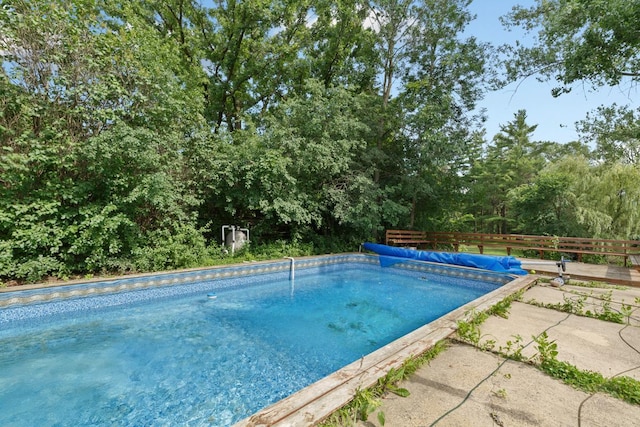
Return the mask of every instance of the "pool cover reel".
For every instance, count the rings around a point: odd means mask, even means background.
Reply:
[[[492,256],[475,254],[426,251],[402,248],[367,242],[363,244],[364,249],[374,252],[380,255],[380,262],[383,267],[391,265],[402,261],[402,259],[409,259],[477,268],[487,270],[507,273],[519,275],[525,275],[529,273],[521,268],[521,262],[514,257],[510,256]]]

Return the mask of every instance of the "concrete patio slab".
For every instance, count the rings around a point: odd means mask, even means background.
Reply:
[[[548,376],[531,364],[507,360],[494,353],[482,351],[470,345],[454,342],[452,346],[401,384],[412,394],[405,398],[390,394],[384,397],[380,411],[384,412],[387,427],[462,426],[637,426],[640,419],[640,405],[633,405],[603,393],[589,395]],[[588,297],[588,303],[601,308],[603,294],[617,310],[621,302],[632,305],[628,324],[620,324],[566,313],[521,302],[513,302],[507,319],[493,315],[480,325],[481,336],[479,348],[492,343],[494,351],[507,349],[510,340],[512,352],[519,346],[527,346],[521,350],[524,357],[533,357],[537,352],[537,344],[531,340],[546,330],[549,342],[554,341],[558,344],[558,359],[572,364],[583,370],[597,371],[607,378],[622,375],[640,380],[640,305],[636,300],[640,295],[640,288],[618,289],[601,289],[570,286],[554,288],[542,283],[527,290],[521,299],[554,304],[576,296],[575,292]],[[367,421],[357,422],[359,427],[381,426],[373,413]]]
[[[558,348],[558,360],[564,361],[576,366],[580,369],[598,372],[607,378],[640,365],[640,354],[618,336],[621,329],[631,342],[639,341],[640,328],[636,326],[629,326],[573,315],[514,301],[508,319],[493,316],[481,325],[482,336],[481,345],[486,344],[486,340],[496,340],[495,349],[506,348],[508,340],[514,341],[514,335],[519,335],[523,338],[522,345],[526,344],[546,330],[549,342],[556,341]],[[537,345],[533,342],[521,352],[526,357],[533,357],[537,351]],[[640,380],[640,368],[624,374]]]
[[[620,313],[625,313],[625,309],[635,310],[640,307],[640,288],[636,288],[626,287],[626,289],[620,289],[620,287],[594,288],[579,286],[566,285],[558,288],[543,284],[530,289],[523,295],[522,302],[535,302],[545,304],[563,304],[567,302],[583,305],[583,312],[589,310],[595,313],[601,313],[606,309]],[[633,325],[640,326],[640,310],[638,310],[627,320]]]
[[[632,426],[637,425],[640,419],[640,414],[637,413],[640,407],[629,404],[608,395],[600,393],[595,393],[591,399],[585,401],[580,412],[581,420],[580,426],[587,427],[616,426]]]
[[[572,364],[583,370],[597,371],[607,378],[623,373],[627,376],[640,380],[640,354],[621,339],[618,334],[624,329],[630,337],[636,337],[640,335],[640,327],[628,326],[587,318],[571,315],[567,320],[549,331],[549,338],[558,342],[558,359]]]
[[[422,368],[403,384],[412,394],[405,398],[389,395],[384,398],[381,409],[385,415],[387,427],[421,427],[434,425],[451,426],[602,426],[633,426],[640,417],[640,407],[631,405],[609,396],[597,394],[592,397],[544,374],[534,367],[519,362],[507,361],[494,354],[480,351],[468,345],[456,343],[427,366]],[[374,413],[368,420],[356,423],[360,427],[381,426]],[[469,398],[464,399],[473,388]]]

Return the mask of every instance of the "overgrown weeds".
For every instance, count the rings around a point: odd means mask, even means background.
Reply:
[[[583,281],[571,280],[571,286],[583,287],[588,288],[610,289],[621,290],[626,290],[630,288],[628,286],[616,285],[603,282],[599,281]]]
[[[428,363],[448,347],[447,341],[441,340],[423,354],[409,358],[403,363],[401,367],[392,369],[383,377],[379,379],[375,385],[369,388],[357,390],[353,399],[346,405],[329,416],[320,426],[327,427],[349,426],[354,425],[358,420],[367,421],[370,416],[377,411],[376,417],[379,423],[384,426],[385,422],[385,415],[383,411],[379,411],[378,409],[382,403],[382,397],[388,393],[393,393],[399,396],[404,397],[409,396],[409,392],[406,388],[399,387],[399,383],[407,378],[414,373],[422,366]]]
[[[530,361],[536,364],[543,372],[577,389],[589,393],[604,392],[629,403],[637,405],[640,404],[640,381],[624,376],[615,376],[611,378],[606,378],[601,374],[597,372],[586,370],[581,370],[572,364],[558,360],[558,347],[556,341],[550,341],[546,332],[533,339],[537,345],[538,353]]]
[[[485,311],[477,312],[473,312],[468,316],[468,320],[462,320],[457,322],[457,335],[459,339],[480,348],[480,340],[482,337],[480,330],[480,325],[486,321],[492,315],[498,316],[504,318],[508,318],[510,308],[513,301],[520,301],[524,293],[523,289],[506,297]],[[487,340],[481,348],[491,350],[495,344],[495,340]]]
[[[479,326],[489,317],[489,313],[496,315],[506,314],[512,300],[521,300],[522,292],[502,301],[485,312],[476,313],[470,316],[469,320],[458,322],[458,337],[463,341],[471,344],[478,348],[495,352],[507,358],[528,363],[534,365],[547,374],[577,389],[590,393],[603,392],[635,405],[640,404],[640,381],[626,376],[617,376],[610,378],[606,378],[598,372],[580,369],[570,363],[558,360],[558,344],[554,341],[550,341],[546,331],[533,339],[537,347],[537,353],[530,358],[525,357],[522,352],[525,347],[522,337],[518,335],[513,336],[513,340],[507,340],[506,345],[495,349],[495,340],[488,340],[481,342],[483,335]],[[633,312],[632,305],[622,303],[619,311],[612,308],[612,290],[596,297],[601,301],[599,306],[589,309],[585,309],[586,302],[588,295],[577,294],[576,298],[564,297],[563,303],[549,304],[544,304],[533,301],[527,301],[527,303],[570,313],[618,323],[626,323]],[[591,283],[585,287],[602,287]],[[640,302],[636,297],[636,303]]]
[[[585,317],[593,318],[620,324],[624,324],[631,313],[631,306],[622,303],[619,311],[612,307],[612,289],[610,291],[598,296],[576,293],[572,293],[572,296],[563,296],[563,302],[553,303],[544,303],[533,300],[526,301],[528,304]],[[595,304],[589,304],[590,309],[585,308],[588,298],[594,298],[600,301],[599,305]]]

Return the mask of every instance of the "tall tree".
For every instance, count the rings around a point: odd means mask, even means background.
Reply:
[[[415,23],[411,8],[411,1],[403,0],[379,0],[370,2],[367,9],[368,14],[364,24],[374,34],[375,46],[375,68],[378,79],[377,86],[376,120],[373,126],[375,130],[372,150],[375,154],[376,159],[374,171],[374,181],[380,185],[381,176],[386,170],[398,169],[397,156],[399,152],[397,140],[401,135],[398,131],[402,114],[396,102],[392,102],[392,91],[400,86],[398,81],[406,65],[407,47],[411,29]]]
[[[467,9],[470,2],[466,0],[428,0],[417,2],[390,0],[373,2],[370,17],[371,27],[379,37],[377,46],[380,58],[380,84],[381,108],[377,125],[376,148],[382,161],[378,163],[376,181],[383,185],[401,185],[397,197],[407,200],[409,209],[408,226],[424,226],[434,214],[429,207],[441,205],[446,212],[444,194],[459,191],[458,168],[464,161],[466,145],[473,139],[473,129],[476,118],[471,113],[480,98],[491,69],[485,60],[491,51],[488,45],[478,43],[473,37],[466,38],[461,35],[473,17]],[[399,181],[388,174],[396,174],[401,171]]]
[[[543,169],[537,177],[531,182],[509,190],[507,203],[510,210],[509,214],[513,221],[513,231],[525,234],[542,235],[569,236],[581,237],[586,235],[587,227],[581,224],[576,213],[578,209],[578,198],[574,192],[576,177],[554,167]]]
[[[373,89],[376,73],[376,54],[374,48],[374,38],[371,32],[367,30],[365,22],[368,15],[367,0],[324,0],[314,2],[309,15],[314,17],[307,23],[309,31],[302,46],[302,54],[306,74],[299,77],[301,82],[306,75],[321,81],[327,88],[338,85],[352,85],[362,91],[369,91]]]
[[[563,236],[594,237],[617,239],[636,239],[640,231],[640,212],[638,208],[640,201],[640,187],[635,184],[639,178],[640,170],[635,166],[618,162],[595,164],[584,156],[567,155],[546,165],[532,181],[510,190],[508,204],[511,210],[509,214],[513,222],[516,231],[534,234],[549,234]]]
[[[240,1],[232,0],[228,1],[216,0],[213,7],[206,10],[206,20],[199,22],[204,52],[203,62],[210,79],[209,92],[209,111],[216,131],[224,123],[229,131],[240,129],[249,112],[262,113],[282,97],[284,93],[305,69],[300,69],[298,58],[301,41],[307,31],[307,18],[310,6],[308,1],[292,2],[271,2],[259,0]]]
[[[212,147],[217,154],[210,158],[203,171],[203,183],[217,182],[211,190],[216,191],[207,207],[221,216],[226,214],[244,222],[250,222],[255,230],[265,236],[274,236],[280,233],[292,238],[310,237],[316,234],[332,234],[344,231],[343,237],[368,234],[378,226],[379,214],[374,203],[375,188],[372,184],[369,170],[359,162],[366,148],[365,136],[369,131],[362,119],[363,97],[340,87],[324,88],[324,82],[309,79],[304,93],[290,97],[278,106],[267,119],[268,123],[262,135],[247,130],[231,132],[228,137],[236,139],[233,145],[223,139]]]
[[[487,147],[485,155],[481,161],[476,163],[470,173],[474,180],[474,186],[471,191],[470,198],[478,202],[479,213],[482,223],[483,231],[499,233],[506,233],[510,231],[509,224],[511,217],[508,213],[508,197],[509,191],[523,184],[532,182],[535,178],[539,169],[544,165],[544,160],[535,142],[531,141],[531,135],[538,125],[530,125],[526,122],[527,116],[525,110],[519,110],[514,116],[514,120],[500,127],[500,133],[494,136],[493,143]]]
[[[546,167],[540,175],[544,177],[550,176],[563,177],[562,192],[567,196],[565,200],[572,207],[563,211],[563,228],[568,224],[578,236],[592,237],[619,239],[635,239],[640,233],[640,211],[637,207],[640,203],[640,188],[636,183],[640,178],[637,166],[618,163],[597,165],[582,157],[567,156]]]
[[[595,112],[588,114],[586,119],[578,122],[578,128],[584,140],[595,145],[598,159],[607,163],[621,162],[627,164],[640,165],[640,109],[634,111],[628,107],[614,105],[607,107],[601,106]]]
[[[411,34],[407,60],[408,66],[403,75],[405,89],[401,96],[406,124],[404,130],[409,142],[405,150],[409,158],[407,175],[416,177],[412,181],[413,196],[412,211],[415,216],[422,214],[421,222],[431,216],[447,215],[453,206],[447,201],[460,200],[461,181],[460,177],[469,160],[468,156],[476,136],[473,131],[479,123],[480,116],[472,114],[475,106],[490,83],[493,71],[489,61],[492,54],[491,46],[477,41],[474,37],[462,37],[463,32],[473,17],[467,10],[470,0],[429,0],[415,4],[414,15],[417,22]],[[433,211],[434,206],[442,207],[442,211]]]
[[[108,5],[98,0],[51,1],[47,2],[17,0],[4,2],[0,17],[3,30],[0,38],[3,72],[0,89],[6,97],[1,103],[0,210],[1,261],[0,275],[33,279],[45,274],[65,274],[79,270],[97,270],[115,265],[113,260],[130,258],[137,247],[145,244],[146,234],[176,224],[191,224],[188,213],[196,202],[190,198],[184,185],[184,169],[180,152],[188,143],[184,136],[198,131],[201,126],[201,98],[195,95],[199,89],[184,71],[175,44],[132,14],[122,13],[117,19],[108,13]]]
[[[640,18],[640,3],[636,1],[622,0],[537,0],[534,6],[527,8],[517,5],[510,14],[502,19],[507,26],[521,26],[534,33],[534,46],[526,46],[519,43],[509,49],[509,55],[512,59],[507,62],[509,74],[512,78],[516,78],[537,75],[558,81],[562,86],[555,88],[553,94],[558,95],[570,89],[573,82],[588,81],[596,87],[604,85],[617,85],[624,79],[629,79],[634,82],[640,81],[640,38],[637,31],[637,23]]]

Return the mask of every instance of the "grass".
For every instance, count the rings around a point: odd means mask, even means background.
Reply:
[[[502,256],[508,256],[506,248],[494,247],[485,247],[483,251],[483,255]],[[459,245],[459,252],[469,253],[476,254],[481,254],[477,246]],[[509,256],[528,258],[523,251],[515,248],[511,250],[511,255]],[[549,259],[545,258],[546,261],[553,261],[556,259]],[[536,254],[535,259],[539,258]]]
[[[560,380],[576,389],[589,393],[603,392],[629,403],[636,405],[640,405],[640,381],[634,379],[626,376],[616,376],[608,378],[597,372],[586,370],[582,370],[571,364],[566,362],[557,360],[558,350],[557,342],[549,341],[546,331],[534,339],[538,346],[538,353],[535,357],[537,360],[539,369],[552,377]]]
[[[353,399],[346,405],[329,416],[326,420],[319,424],[320,427],[338,427],[355,425],[358,420],[367,421],[369,417],[377,411],[376,418],[381,425],[385,426],[385,413],[378,410],[382,403],[382,397],[389,392],[405,398],[410,393],[407,389],[397,386],[400,382],[416,372],[420,367],[428,363],[447,348],[448,344],[447,340],[441,340],[428,350],[421,354],[405,360],[400,368],[392,368],[385,376],[380,378],[374,386],[364,389],[358,389]]]
[[[501,256],[507,256],[507,251],[504,249],[493,247],[485,248],[483,252],[484,255]],[[477,246],[471,246],[461,245],[459,248],[459,252],[469,253],[476,254],[481,254]]]
[[[614,285],[599,281],[587,281],[571,280],[571,286],[574,286],[588,288],[610,289],[621,290],[626,290],[630,288],[628,286],[618,285]]]

